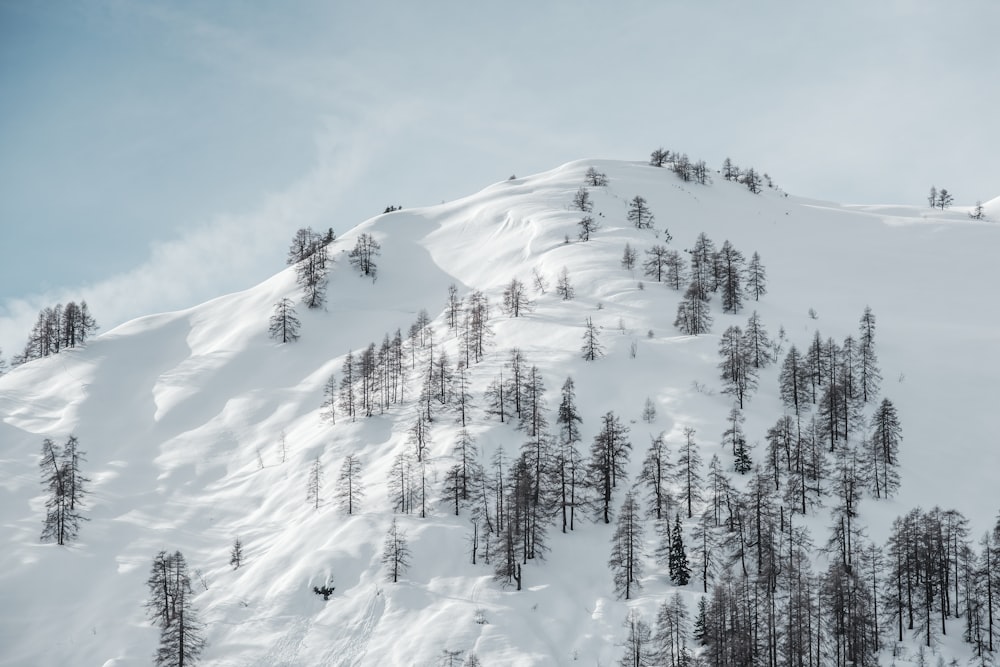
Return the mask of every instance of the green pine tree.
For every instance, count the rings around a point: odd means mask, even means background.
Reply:
[[[671,544],[668,562],[668,568],[671,581],[678,586],[686,586],[690,578],[690,569],[683,541],[683,536],[680,521],[680,515],[676,514],[673,528],[671,532]]]

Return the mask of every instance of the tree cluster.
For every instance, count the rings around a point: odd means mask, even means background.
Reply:
[[[747,187],[749,191],[755,194],[759,194],[762,190],[762,187],[765,183],[769,189],[774,187],[772,179],[767,173],[760,174],[752,167],[742,169],[736,165],[727,157],[724,161],[721,171],[722,175],[725,180],[739,183]]]
[[[324,234],[315,233],[310,227],[298,229],[288,250],[287,263],[295,266],[298,285],[303,289],[303,301],[310,308],[321,308],[325,302],[329,258],[328,247],[335,237],[331,228]]]
[[[674,325],[686,334],[695,335],[709,332],[712,323],[709,304],[713,293],[719,293],[723,312],[728,313],[738,313],[743,307],[745,298],[757,300],[766,293],[766,272],[758,254],[754,252],[748,264],[744,254],[733,246],[727,239],[718,250],[705,233],[700,233],[689,253],[689,267],[685,267],[679,255],[671,255],[664,250],[662,263],[667,284],[678,290],[684,278],[690,281],[678,309]]]
[[[703,185],[709,183],[708,169],[706,164],[703,160],[693,161],[684,153],[672,152],[661,147],[654,150],[650,156],[649,165],[657,167],[667,167],[683,181],[688,182],[693,181]]]
[[[76,437],[71,435],[62,448],[47,437],[43,442],[39,465],[42,482],[48,494],[45,503],[46,513],[41,538],[44,541],[54,540],[58,545],[64,545],[76,539],[79,532],[80,522],[86,520],[82,515],[81,511],[86,492],[85,484],[91,480],[82,475],[80,464],[86,460]]]
[[[938,208],[943,210],[952,204],[954,200],[953,196],[947,189],[943,188],[939,190],[934,186],[932,186],[928,195],[928,203],[931,208]]]
[[[60,304],[42,309],[39,313],[23,351],[11,358],[12,365],[17,366],[32,360],[55,354],[66,349],[85,345],[88,339],[98,329],[98,325],[90,313],[86,301],[81,301],[79,305],[71,301],[64,306]]]
[[[160,628],[159,646],[154,656],[154,664],[158,667],[182,667],[195,664],[205,646],[204,629],[197,617],[197,613],[192,600],[194,596],[186,562],[180,550],[170,554],[161,550],[154,559],[148,580],[149,596],[145,606],[150,620]]]

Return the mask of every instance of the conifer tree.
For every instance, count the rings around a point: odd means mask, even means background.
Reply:
[[[567,268],[564,266],[560,272],[557,280],[556,293],[565,301],[572,300],[575,295],[575,291],[570,281]]]
[[[897,411],[891,401],[885,398],[871,418],[871,429],[865,462],[869,470],[868,477],[872,493],[878,498],[889,498],[898,490],[900,482],[898,470],[899,449],[902,439],[902,432]]]
[[[593,217],[589,215],[584,215],[577,224],[579,228],[578,239],[585,242],[590,240],[592,236],[599,228],[599,224],[595,221]]]
[[[690,520],[694,515],[694,504],[701,501],[701,472],[702,460],[700,452],[693,438],[696,431],[692,428],[688,427],[683,430],[685,438],[679,450],[677,467],[678,471],[677,478],[681,485],[683,501],[687,510],[687,516]]]
[[[629,203],[627,218],[638,229],[651,229],[654,221],[654,217],[650,210],[646,201],[643,197],[636,195]]]
[[[647,499],[646,503],[648,515],[658,521],[669,518],[670,513],[675,504],[669,485],[672,475],[669,457],[669,449],[662,433],[652,439],[637,481],[647,489]]]
[[[632,270],[635,265],[637,257],[636,251],[631,247],[629,243],[626,243],[620,263],[622,267],[627,270]]]
[[[585,213],[590,213],[593,209],[593,204],[589,192],[586,187],[581,187],[574,196],[572,205],[574,209],[578,210]]]
[[[665,274],[664,281],[670,288],[680,292],[687,278],[684,261],[679,252],[671,249],[667,251],[664,259],[665,265]]]
[[[193,593],[185,559],[179,550],[170,555],[161,550],[153,562],[148,583],[150,596],[145,605],[150,618],[160,629],[159,647],[154,655],[154,664],[158,667],[182,667],[195,664],[205,646],[204,629],[199,621],[192,601]]]
[[[375,258],[380,255],[381,246],[370,233],[364,232],[358,235],[354,248],[348,253],[349,261],[362,276],[369,277],[374,281],[377,276],[377,266]]]
[[[335,493],[335,499],[342,511],[350,516],[359,510],[359,505],[365,494],[365,489],[362,477],[362,466],[359,457],[353,454],[348,454],[343,461],[337,480],[337,489]]]
[[[579,496],[583,480],[583,466],[578,447],[581,438],[579,429],[582,419],[576,406],[574,381],[568,376],[562,387],[560,402],[557,411],[556,422],[558,429],[559,444],[556,451],[555,472],[562,522],[562,533],[575,528],[575,509],[579,502]]]
[[[881,375],[879,370],[874,341],[876,320],[870,307],[866,307],[859,324],[858,352],[861,357],[858,364],[860,376],[858,382],[863,402],[867,403],[877,397],[881,380]]]
[[[275,304],[273,313],[270,319],[269,333],[272,338],[282,343],[293,342],[299,338],[299,329],[301,324],[297,317],[291,299],[284,298]]]
[[[690,578],[690,569],[686,552],[683,540],[683,535],[680,520],[680,515],[676,514],[672,530],[670,532],[670,549],[668,567],[670,578],[673,583],[678,586],[686,586]]]
[[[651,667],[656,664],[654,650],[651,644],[651,632],[648,624],[642,617],[638,610],[633,608],[629,612],[623,624],[626,628],[626,636],[623,644],[625,651],[619,662],[619,667]]]
[[[718,262],[720,266],[720,286],[722,293],[721,297],[723,312],[730,313],[738,313],[742,307],[744,288],[744,273],[745,257],[727,239],[718,253]]]
[[[234,540],[230,554],[230,564],[234,569],[238,569],[241,565],[243,560],[243,543],[238,535]]]
[[[611,522],[613,492],[617,485],[619,479],[624,480],[632,446],[628,438],[629,430],[613,412],[608,412],[602,418],[601,430],[597,433],[591,446],[587,474],[588,484],[593,491],[595,515],[607,525]]]
[[[581,350],[583,358],[588,361],[593,361],[602,356],[603,356],[603,348],[600,343],[597,329],[592,320],[589,316],[586,321],[586,326],[583,338],[583,343]]]
[[[315,510],[318,510],[322,501],[321,495],[323,480],[323,470],[319,455],[317,456],[311,465],[307,481],[307,502],[311,504]]]
[[[767,293],[766,270],[762,263],[758,252],[755,251],[752,256],[746,272],[745,288],[747,296],[752,298],[757,301]]]
[[[41,536],[42,541],[54,540],[58,545],[64,545],[78,537],[80,521],[88,520],[80,514],[85,491],[85,483],[90,480],[81,474],[80,463],[85,460],[84,455],[79,449],[76,437],[71,435],[65,446],[61,448],[48,438],[43,441],[39,466],[43,483],[49,494],[45,503],[46,515]]]
[[[383,547],[382,562],[386,569],[386,577],[389,582],[396,583],[409,567],[411,555],[405,531],[399,526],[396,518],[394,517],[386,534]]]
[[[643,529],[638,503],[633,492],[629,491],[626,495],[618,516],[616,527],[612,540],[612,547],[609,565],[613,573],[616,593],[627,600],[641,588]]]
[[[684,297],[678,306],[677,313],[674,324],[684,335],[699,335],[710,331],[712,321],[707,302],[700,297],[700,292],[696,284],[692,282],[685,293]]]

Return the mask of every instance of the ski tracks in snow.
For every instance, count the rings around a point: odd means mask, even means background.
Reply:
[[[385,610],[385,597],[381,588],[376,588],[358,622],[351,626],[345,633],[346,642],[327,653],[319,664],[328,664],[340,667],[353,667],[361,665],[368,648],[372,636]]]

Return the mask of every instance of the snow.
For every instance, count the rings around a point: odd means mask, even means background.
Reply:
[[[1000,225],[970,220],[965,209],[846,205],[800,199],[768,188],[759,196],[716,175],[712,185],[684,184],[668,171],[643,164],[582,159],[545,173],[495,184],[474,195],[438,206],[394,212],[365,221],[333,243],[328,305],[319,313],[298,305],[301,340],[281,346],[266,336],[271,307],[282,296],[300,301],[292,268],[258,285],[187,310],[140,318],[99,336],[86,347],[29,363],[0,378],[0,665],[148,665],[159,635],[144,617],[148,569],[158,550],[181,550],[199,577],[195,602],[208,631],[204,665],[435,665],[443,649],[473,651],[488,665],[607,664],[619,658],[623,619],[633,606],[650,618],[672,586],[650,558],[639,598],[626,602],[616,598],[607,564],[611,527],[582,521],[572,536],[551,531],[548,560],[524,566],[524,591],[503,590],[485,566],[468,563],[469,520],[435,503],[429,517],[400,516],[414,559],[402,582],[386,583],[380,562],[383,536],[392,518],[384,482],[395,454],[406,450],[413,401],[372,418],[326,424],[320,416],[323,386],[346,355],[410,325],[423,308],[434,318],[435,343],[457,359],[457,342],[442,318],[449,284],[489,295],[495,333],[487,358],[471,368],[472,393],[478,400],[515,345],[542,371],[550,410],[567,375],[574,377],[587,447],[604,412],[615,411],[631,428],[633,474],[651,437],[662,431],[675,448],[685,427],[694,427],[706,463],[718,447],[730,406],[716,375],[718,335],[756,309],[772,337],[783,326],[790,342],[805,348],[816,330],[838,340],[854,334],[866,304],[875,312],[883,392],[898,408],[904,433],[900,493],[890,501],[863,501],[870,537],[883,542],[893,518],[915,506],[956,508],[970,518],[973,537],[992,526],[1000,503],[996,482],[1000,459],[989,417],[995,409],[995,374],[1000,365],[1000,320],[991,291],[1000,281],[995,256]],[[714,301],[712,334],[682,337],[672,325],[680,294],[618,265],[626,241],[641,254],[663,234],[632,228],[625,219],[627,202],[637,194],[646,197],[658,230],[669,228],[675,248],[686,248],[702,230],[719,246],[726,238],[748,256],[758,250],[768,273],[769,293],[738,315],[723,315]],[[39,542],[44,500],[36,464],[42,438],[64,440],[73,432],[80,440],[91,491],[79,540],[64,548]],[[368,492],[361,513],[346,518],[330,500],[340,461],[349,453],[361,457]],[[744,431],[757,444],[782,413],[774,367],[769,368],[747,407]],[[607,188],[590,188],[599,229],[589,243],[576,242],[578,214],[569,205],[590,165],[609,175]],[[500,293],[513,276],[530,286],[534,269],[551,283],[526,316],[514,319],[499,313]],[[515,453],[524,436],[477,409],[470,427],[486,462],[498,446]],[[377,281],[358,277],[345,255],[363,231],[382,244]],[[432,424],[435,488],[439,488],[458,425],[449,417]],[[305,502],[308,464],[319,455],[325,469],[324,505],[316,512]],[[590,364],[580,358],[581,335],[588,316],[600,329],[606,357]],[[577,298],[561,302],[553,289],[565,266]],[[247,560],[235,571],[228,564],[234,537],[242,539]],[[659,417],[650,425],[639,419],[646,397],[655,401]],[[313,585],[337,586],[329,603],[312,593]],[[987,216],[1000,220],[1000,197],[984,204]],[[825,540],[825,516],[815,517],[814,536]],[[416,397],[420,382],[412,373],[406,396]],[[682,591],[693,606],[698,596],[694,582]],[[948,643],[941,650],[964,656],[961,643]]]

